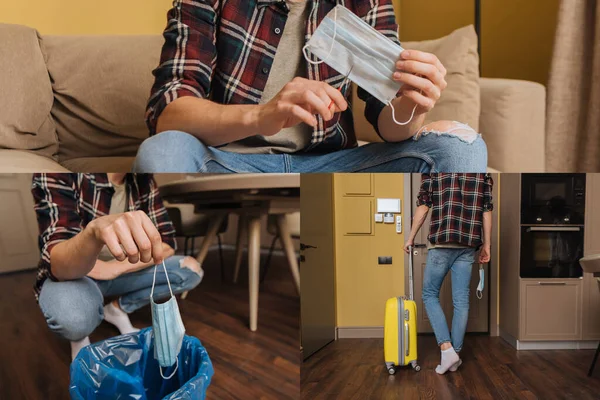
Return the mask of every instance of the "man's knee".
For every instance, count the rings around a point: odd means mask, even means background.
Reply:
[[[197,172],[196,170],[190,171],[183,171],[187,164],[182,166],[182,161],[195,160],[206,147],[201,141],[192,135],[181,131],[164,131],[145,140],[139,147],[134,166],[134,172]],[[175,167],[178,171],[170,171]]]
[[[199,285],[202,280],[204,275],[204,271],[198,261],[192,257],[185,257],[179,260],[180,271],[183,280],[182,285],[186,290],[192,289]]]
[[[417,132],[416,136],[417,140],[420,136],[424,136],[432,134],[436,134],[440,136],[445,135],[457,138],[467,143],[474,143],[480,135],[472,128],[468,124],[447,120],[439,120],[425,125]]]
[[[103,321],[103,297],[96,284],[87,277],[76,281],[60,282],[45,281],[39,298],[40,306],[49,328],[54,332],[68,340],[75,341],[85,338]]]

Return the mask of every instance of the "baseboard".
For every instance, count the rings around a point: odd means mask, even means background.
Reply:
[[[595,349],[598,347],[598,341],[518,341],[517,350],[572,350]]]
[[[384,332],[383,327],[338,327],[336,330],[336,335],[338,339],[352,339],[375,338],[384,338]]]
[[[572,350],[595,349],[599,346],[599,341],[587,340],[565,341],[524,341],[516,339],[516,338],[500,329],[500,337],[517,350],[521,351],[534,350]]]

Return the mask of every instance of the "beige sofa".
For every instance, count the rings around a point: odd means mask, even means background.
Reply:
[[[0,172],[40,172],[45,171],[106,172],[129,171],[139,145],[148,134],[144,121],[145,106],[153,80],[151,72],[158,62],[162,41],[162,36],[41,36],[33,29],[24,26],[0,24],[0,85],[2,92],[0,99]],[[545,91],[543,86],[529,82],[494,79],[479,79],[475,36],[470,26],[437,41],[404,44],[406,48],[420,48],[436,52],[449,71],[448,79],[449,85],[439,104],[430,115],[430,120],[455,119],[467,122],[481,131],[488,144],[490,168],[503,171],[541,171],[544,167],[544,137]],[[363,102],[355,101],[353,107],[359,139],[363,141],[379,140],[362,116]]]

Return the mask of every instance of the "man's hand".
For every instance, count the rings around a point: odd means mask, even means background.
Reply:
[[[491,251],[489,243],[488,245],[484,244],[481,249],[480,251],[479,258],[479,263],[482,264],[488,263],[490,261],[491,255],[490,257]]]
[[[92,221],[88,226],[97,242],[107,247],[116,260],[123,261],[127,259],[130,263],[134,264],[140,261],[146,263],[152,260],[156,263],[161,263],[165,257],[163,245],[159,232],[147,215],[142,211],[134,211],[121,214],[110,215],[98,218]]]
[[[343,95],[336,89],[326,83],[297,77],[283,87],[281,91],[269,102],[259,107],[259,111],[257,117],[258,131],[261,135],[270,136],[276,134],[285,128],[291,127],[303,122],[312,127],[317,125],[315,114],[321,115],[325,121],[331,120],[336,112],[346,111],[348,105]],[[333,102],[330,110],[328,106]]]
[[[412,102],[418,106],[416,113],[417,115],[426,113],[433,109],[447,85],[445,78],[447,73],[446,69],[435,55],[415,50],[406,50],[401,53],[396,65],[398,71],[393,74],[393,79],[404,84],[401,89],[401,95],[412,100]]]
[[[408,254],[410,254],[410,249],[414,244],[414,239],[410,238],[406,241],[404,248],[404,251]]]

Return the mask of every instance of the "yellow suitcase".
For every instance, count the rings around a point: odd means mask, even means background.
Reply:
[[[416,325],[417,317],[417,312],[416,303],[413,299],[412,256],[409,256],[409,297],[396,297],[388,299],[386,303],[384,326],[384,356],[386,368],[391,376],[396,373],[396,366],[404,366],[411,365],[415,371],[420,371],[420,367],[417,362],[417,329]]]

